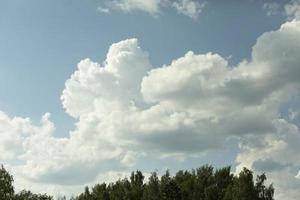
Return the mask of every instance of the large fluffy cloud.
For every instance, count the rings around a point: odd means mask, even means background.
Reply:
[[[5,113],[0,113],[0,159],[10,163],[10,167],[17,174],[18,180],[52,184],[66,185],[90,183],[101,173],[112,171],[123,171],[133,166],[142,157],[150,158],[177,155],[187,159],[191,156],[198,156],[202,153],[222,148],[233,138],[238,141],[240,150],[237,156],[237,169],[246,166],[257,171],[267,171],[277,187],[276,194],[279,200],[288,197],[293,200],[299,194],[297,188],[300,183],[297,174],[300,168],[299,151],[300,134],[296,123],[298,115],[293,113],[293,117],[285,117],[281,109],[295,113],[294,108],[289,108],[293,100],[299,96],[300,68],[300,22],[295,20],[284,24],[278,30],[266,33],[259,37],[253,48],[251,60],[242,62],[236,66],[230,66],[226,59],[215,53],[197,54],[190,51],[183,56],[162,67],[154,68],[151,64],[147,53],[140,48],[137,39],[129,39],[114,44],[110,47],[105,61],[101,64],[85,59],[80,62],[76,70],[66,82],[61,98],[63,106],[67,113],[77,120],[76,126],[67,138],[57,138],[52,135],[56,127],[50,120],[50,114],[46,114],[42,117],[40,125],[35,125],[28,119],[8,117]],[[283,182],[282,175],[286,177]]]

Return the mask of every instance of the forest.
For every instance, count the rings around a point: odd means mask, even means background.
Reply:
[[[132,172],[129,178],[120,179],[112,183],[99,183],[90,188],[85,187],[83,192],[76,196],[71,197],[70,200],[274,200],[274,188],[272,184],[266,186],[266,177],[265,173],[254,177],[253,172],[245,167],[237,176],[233,174],[230,167],[226,167],[217,169],[209,165],[205,165],[196,169],[188,170],[180,170],[173,177],[168,170],[161,176],[154,171],[147,181],[141,171]],[[0,200],[66,200],[66,197],[55,197],[45,194],[35,194],[28,190],[23,190],[16,193],[13,184],[13,178],[5,168],[1,165],[0,172]]]

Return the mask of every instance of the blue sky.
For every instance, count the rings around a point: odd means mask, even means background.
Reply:
[[[299,114],[299,83],[295,77],[299,71],[296,60],[299,37],[295,31],[299,30],[300,1],[270,1],[256,0],[234,1],[162,0],[117,0],[113,1],[97,0],[60,0],[52,1],[29,0],[25,1],[11,0],[1,0],[0,5],[0,108],[2,115],[0,126],[6,127],[3,132],[3,145],[12,145],[16,149],[4,151],[5,156],[0,161],[6,164],[16,175],[19,189],[31,184],[34,191],[43,191],[39,185],[49,184],[49,193],[75,193],[85,184],[91,184],[99,179],[89,179],[81,182],[69,180],[66,174],[64,184],[55,178],[67,171],[70,176],[78,172],[77,165],[88,160],[87,169],[91,170],[91,176],[103,177],[107,181],[115,173],[126,173],[132,169],[141,168],[147,171],[155,170],[192,168],[208,162],[217,166],[232,165],[236,171],[244,165],[259,172],[259,166],[277,158],[268,154],[254,160],[252,153],[258,151],[268,152],[275,148],[274,154],[283,155],[295,152],[297,144],[291,143],[292,138],[298,138]],[[67,160],[76,154],[69,149],[77,147],[83,155],[92,145],[94,152],[103,151],[97,160],[84,156],[77,160],[71,159],[72,166],[57,167],[59,159],[44,163],[48,159],[66,156]],[[279,173],[290,177],[290,182],[299,187],[299,179],[295,178],[300,168],[300,160],[280,160],[279,164],[290,166]],[[36,147],[38,154],[28,147],[38,141],[38,131],[45,133],[47,137],[44,148]],[[50,148],[63,145],[69,148],[49,155],[47,143]],[[287,183],[279,186],[278,200],[290,189]],[[283,142],[291,146],[284,151],[277,150],[273,145]],[[292,136],[280,137],[280,130],[293,130]],[[180,142],[180,135],[190,133],[190,140]],[[128,127],[123,128],[123,116],[129,116]],[[127,108],[129,102],[134,103],[136,111]],[[161,125],[152,118],[152,114],[165,123]],[[271,180],[276,181],[277,172],[271,172]],[[140,130],[135,133],[126,132],[132,127]],[[180,79],[180,73],[189,74],[187,79]],[[126,59],[121,56],[124,51],[130,53]],[[149,129],[138,126],[137,122],[147,125]],[[30,169],[30,174],[23,174],[26,169]],[[70,189],[68,185],[76,185],[75,189]],[[14,136],[18,137],[17,141],[10,140]],[[101,171],[95,169],[100,166],[104,166]],[[136,116],[143,121],[133,120]],[[204,72],[207,67],[213,71]],[[170,138],[170,142],[160,142]],[[94,145],[93,140],[101,142]],[[200,143],[198,147],[192,140]],[[116,80],[112,84],[108,79]],[[279,52],[286,52],[283,57]],[[155,82],[164,84],[156,86]],[[152,152],[151,147],[158,150]],[[51,119],[46,113],[51,113]],[[115,112],[122,114],[114,116]]]
[[[101,63],[105,58],[107,50],[112,43],[129,38],[137,38],[144,49],[149,52],[151,62],[157,67],[169,63],[174,59],[183,55],[189,50],[199,53],[214,52],[226,57],[230,57],[229,62],[236,64],[242,60],[250,58],[251,48],[259,35],[264,32],[277,29],[285,19],[284,15],[267,16],[262,1],[248,1],[227,3],[210,2],[196,21],[188,17],[177,14],[175,10],[166,8],[155,17],[141,11],[134,11],[130,14],[117,11],[108,14],[104,14],[97,11],[97,7],[101,6],[101,1],[92,0],[84,1],[77,0],[67,1],[43,1],[33,0],[27,1],[3,0],[1,4],[1,42],[0,50],[1,82],[0,87],[1,109],[12,115],[31,117],[36,123],[44,112],[52,112],[52,118],[58,129],[57,134],[65,135],[72,126],[73,120],[66,115],[61,106],[60,97],[65,82],[76,68],[77,62],[84,58],[90,58]]]

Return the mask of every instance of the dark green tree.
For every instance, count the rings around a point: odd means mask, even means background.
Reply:
[[[214,182],[213,171],[213,167],[208,165],[206,165],[201,167],[196,170],[196,179],[194,185],[194,189],[193,198],[194,200],[203,199],[205,198],[205,192],[206,188],[211,186]]]
[[[132,172],[130,179],[130,183],[131,189],[130,187],[131,191],[130,200],[141,200],[143,195],[144,187],[144,182],[143,184],[144,178],[144,177],[141,171],[135,171],[137,172]]]
[[[265,187],[265,182],[267,178],[266,177],[265,173],[262,174],[257,176],[256,180],[255,191],[256,189],[257,200],[273,200],[274,193],[274,189],[272,184],[267,187],[266,185]]]
[[[13,178],[3,166],[4,165],[1,165],[0,172],[0,200],[13,200],[14,195]]]
[[[53,198],[52,197],[45,194],[34,194],[30,191],[29,191],[24,190],[19,193],[15,195],[14,200],[53,200]]]
[[[96,185],[90,189],[87,186],[84,191],[76,197],[73,197],[69,200],[274,200],[274,189],[272,184],[267,187],[265,183],[267,178],[265,174],[258,175],[255,181],[253,179],[253,172],[245,168],[235,177],[230,171],[230,167],[227,167],[215,170],[212,166],[206,165],[195,170],[189,171],[185,171],[181,170],[177,172],[175,176],[171,176],[168,170],[160,179],[155,172],[151,174],[148,182],[144,183],[144,177],[141,171],[132,172],[130,179],[125,178],[109,184],[108,186],[104,183]],[[53,200],[53,197],[46,194],[35,194],[30,191],[24,190],[14,195],[13,178],[1,165],[0,172],[0,200]],[[65,197],[60,200],[66,200]]]
[[[161,200],[160,182],[159,178],[158,177],[156,172],[153,172],[149,178],[148,184],[146,184],[144,189],[143,196],[142,200]]]
[[[180,170],[180,171],[177,172],[175,176],[175,180],[180,189],[181,193],[181,199],[184,200],[191,200],[193,199],[193,195],[194,191],[196,177],[195,175],[195,171],[193,170],[192,172]]]
[[[125,190],[124,185],[125,185],[124,183],[128,181],[126,180],[119,180],[115,183],[111,183],[109,186],[109,194],[110,200],[125,200]]]
[[[215,185],[214,183],[215,189],[216,191],[214,192],[217,197],[217,199],[224,199],[227,188],[227,187],[233,183],[233,176],[231,173],[231,168],[229,167],[224,167],[226,168],[217,169],[214,174],[214,179]]]
[[[91,196],[91,200],[109,200],[109,192],[105,183],[101,184],[96,184],[92,189]]]
[[[224,200],[255,200],[257,195],[256,194],[257,190],[256,192],[253,179],[253,172],[245,168],[239,173],[239,176],[233,178],[233,182],[231,186],[229,186],[226,192]]]
[[[92,196],[91,195],[88,187],[86,185],[84,193],[80,194],[76,199],[77,200],[91,200]]]
[[[169,171],[166,171],[165,176],[164,174],[161,178],[161,188],[160,186],[162,200],[180,200],[181,198],[181,194],[180,189],[176,182],[170,175]]]

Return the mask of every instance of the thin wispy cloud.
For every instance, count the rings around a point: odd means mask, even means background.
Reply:
[[[176,1],[172,4],[175,9],[176,9],[179,14],[182,14],[187,16],[191,18],[196,20],[204,8],[206,4],[206,2],[202,2],[190,0],[178,0],[180,1]]]
[[[267,15],[270,16],[279,14],[281,11],[281,5],[279,3],[275,2],[268,2],[263,4],[263,9],[264,9],[267,11]]]
[[[129,13],[135,11],[140,11],[145,12],[153,16],[156,16],[163,12],[165,8],[174,8],[177,13],[189,17],[195,20],[196,20],[204,8],[207,2],[203,1],[193,0],[178,0],[174,1],[164,0],[146,0],[148,1],[140,0],[114,0],[112,1],[105,1],[104,4],[107,7],[101,7],[103,6],[98,7],[98,11],[99,9],[103,11],[105,11],[109,9],[122,11],[126,13]]]
[[[300,19],[300,1],[298,0],[292,0],[292,1],[284,6],[285,10],[286,13],[290,20],[291,19]]]

